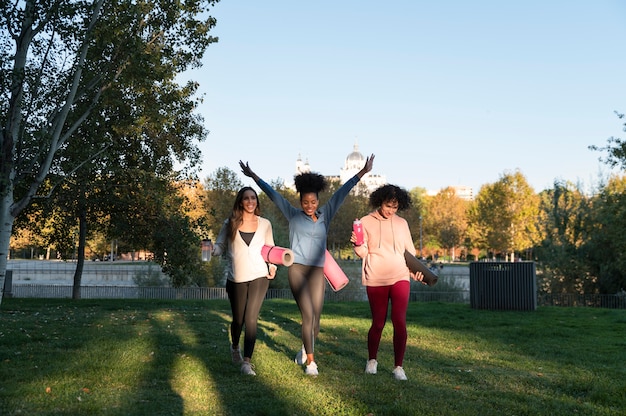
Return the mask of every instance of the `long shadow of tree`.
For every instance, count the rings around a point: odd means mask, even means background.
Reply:
[[[230,312],[226,302],[220,310],[209,310],[197,319],[190,319],[186,320],[196,335],[198,342],[197,347],[188,350],[189,354],[194,354],[202,360],[213,380],[212,385],[220,398],[221,406],[227,414],[239,415],[268,414],[294,414],[294,406],[296,406],[295,414],[307,415],[307,411],[300,409],[288,398],[277,394],[277,386],[267,382],[265,378],[241,375],[239,366],[232,363],[229,349],[230,337],[229,333],[230,321]],[[257,350],[260,343],[264,343],[273,350],[287,354],[292,351],[285,346],[274,343],[272,333],[275,329],[270,325],[264,325],[261,318],[257,331]],[[267,410],[258,406],[261,399],[263,403],[272,402],[272,408]],[[253,363],[258,354],[253,355]],[[210,302],[211,307],[216,302]],[[233,384],[233,379],[238,380]],[[265,309],[264,305],[261,316]]]

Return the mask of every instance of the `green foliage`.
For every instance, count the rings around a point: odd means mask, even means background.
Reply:
[[[518,170],[514,174],[504,174],[499,181],[482,187],[477,196],[470,211],[470,222],[472,229],[472,237],[480,236],[478,244],[480,248],[493,250],[504,253],[515,253],[533,247],[540,237],[536,226],[539,214],[539,200],[533,190],[528,184],[525,178]]]
[[[327,245],[332,249],[339,249],[347,247],[351,248],[350,238],[352,230],[352,225],[355,218],[360,218],[367,214],[372,209],[368,205],[368,196],[362,193],[357,193],[351,192],[345,199],[342,205],[337,212],[330,225],[327,237]],[[320,205],[328,201],[339,186],[339,182],[334,182],[332,187],[320,196]]]
[[[170,276],[173,286],[178,287],[196,284],[206,280],[200,254],[200,239],[193,231],[188,218],[176,212],[170,212],[156,219],[156,230],[152,237],[152,249],[155,259],[162,267],[163,272]]]
[[[67,257],[74,228],[79,228],[78,259],[75,287],[80,288],[80,272],[90,223],[96,224],[107,215],[113,227],[123,228],[117,221],[121,216],[111,214],[111,206],[119,207],[124,197],[130,195],[109,186],[112,181],[130,188],[136,185],[130,178],[153,174],[157,181],[171,178],[175,161],[188,162],[191,169],[201,158],[196,142],[203,139],[206,133],[200,117],[194,113],[198,102],[193,98],[198,84],[177,85],[176,76],[187,69],[199,66],[206,48],[218,39],[207,34],[217,21],[206,13],[217,1],[190,0],[185,2],[83,1],[64,0],[48,2],[28,1],[14,3],[0,2],[0,21],[6,30],[0,40],[0,96],[0,270],[0,284],[4,279],[7,253],[14,220],[35,199],[52,197],[46,217],[55,219],[50,239]],[[127,239],[149,238],[153,233],[131,233],[126,228]],[[127,219],[142,209],[132,203],[126,205]],[[162,247],[163,252],[186,252],[180,247]],[[174,261],[170,258],[165,268],[175,275]],[[136,225],[144,218],[136,214],[130,224]],[[117,231],[105,230],[114,236]]]
[[[426,211],[426,189],[417,187],[410,190],[409,193],[412,204],[410,208],[400,213],[401,216],[407,220],[415,246],[419,248],[420,230],[420,216],[423,222],[423,217]],[[422,227],[422,234],[424,231]],[[422,235],[422,241],[424,236]]]
[[[138,286],[169,286],[169,279],[165,277],[161,274],[161,267],[153,263],[146,263],[140,270],[136,272],[133,278],[134,283]]]
[[[320,376],[310,379],[292,360],[300,346],[300,316],[293,300],[267,300],[261,309],[257,344],[252,359],[257,377],[246,377],[231,363],[229,349],[230,308],[227,300],[207,301],[6,299],[0,314],[0,380],[11,380],[0,388],[0,413],[7,416],[22,415],[196,415],[478,415],[489,416],[512,415],[579,415],[618,416],[626,406],[626,374],[622,364],[626,359],[624,336],[626,317],[624,310],[543,307],[533,312],[472,310],[468,305],[437,303],[410,303],[407,318],[408,339],[404,367],[409,381],[397,382],[392,379],[393,347],[391,322],[387,322],[380,345],[377,375],[365,375],[366,339],[370,323],[368,302],[326,302],[322,317],[321,332],[316,347]]]
[[[626,248],[626,238],[623,231],[626,227],[625,201],[626,189],[626,177],[615,177],[610,179],[595,196],[588,196],[571,184],[555,182],[553,189],[544,191],[541,195],[541,224],[543,240],[535,249],[535,256],[539,259],[538,268],[540,279],[540,289],[548,293],[591,293],[612,294],[621,292],[626,286],[626,276],[623,271],[626,264],[624,253]]]
[[[181,88],[174,81],[176,74],[199,65],[206,48],[218,39],[208,35],[216,20],[205,16],[209,6],[217,1],[163,2],[110,2],[96,1],[91,4],[67,0],[56,2],[22,2],[17,6],[2,2],[0,17],[17,42],[13,45],[7,35],[0,44],[0,55],[10,58],[1,60],[0,119],[3,125],[0,185],[0,194],[7,195],[7,186],[14,186],[16,198],[21,199],[12,208],[14,217],[28,204],[48,175],[64,176],[87,160],[84,154],[94,155],[109,143],[115,126],[125,133],[117,135],[137,137],[140,132],[147,138],[154,139],[163,135],[189,137],[198,135],[197,122],[175,123],[171,120],[185,118],[192,122],[195,116],[183,102],[196,90],[193,83]],[[151,133],[145,120],[158,116],[164,122],[156,135]],[[141,155],[148,149],[157,153],[165,148],[145,139]],[[90,116],[106,123],[91,123],[88,129],[84,124]],[[187,150],[183,147],[174,147],[174,152],[180,156]],[[15,175],[15,182],[6,181],[11,170]],[[129,134],[130,119],[134,121],[134,134]],[[114,161],[122,165],[129,159],[120,157]]]
[[[244,185],[238,178],[237,173],[226,167],[220,167],[205,179],[205,184],[206,196],[205,200],[206,221],[211,235],[216,238],[225,220],[229,218],[232,212],[235,198],[237,193]]]
[[[200,279],[194,282],[197,286],[210,287],[224,287],[226,278],[226,271],[227,263],[220,258],[213,258],[208,262],[203,262],[201,266],[202,268],[202,275],[205,279]]]
[[[594,200],[594,208],[591,221],[594,226],[591,230],[591,234],[584,247],[586,253],[591,262],[592,271],[598,279],[598,289],[600,293],[616,293],[626,290],[626,235],[624,231],[626,227],[626,176],[612,178]]]
[[[425,220],[425,227],[435,238],[441,247],[445,249],[451,249],[460,245],[463,241],[468,226],[466,214],[467,210],[467,203],[457,196],[453,188],[449,187],[442,190],[428,201],[428,215]]]
[[[601,158],[599,159],[612,167],[619,167],[623,170],[626,170],[626,140],[612,136],[607,139],[607,146],[601,147],[594,145],[589,146],[590,150],[605,152],[607,153],[606,158]],[[624,121],[622,125],[622,131],[626,132],[626,115],[615,111],[615,113],[620,120]]]
[[[543,239],[534,251],[539,261],[538,267],[541,272],[539,285],[541,291],[548,293],[593,293],[597,292],[596,280],[591,272],[591,266],[585,253],[584,243],[589,240],[590,233],[594,226],[594,222],[591,216],[591,199],[570,183],[555,182],[553,189],[542,192],[540,206],[541,217],[540,226]]]

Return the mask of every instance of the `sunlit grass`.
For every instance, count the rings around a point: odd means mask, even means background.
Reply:
[[[253,358],[257,377],[244,377],[230,361],[228,347],[230,310],[227,301],[55,300],[5,299],[0,310],[0,415],[435,415],[620,415],[626,406],[626,330],[626,311],[583,308],[543,308],[530,312],[472,310],[467,304],[411,303],[408,315],[409,331],[404,367],[410,381],[401,383],[392,379],[393,355],[391,322],[386,327],[380,349],[378,375],[363,374],[367,355],[366,339],[370,321],[367,302],[326,302],[322,322],[322,330],[315,350],[321,376],[309,378],[292,360],[301,344],[298,310],[292,300],[266,300],[260,315],[258,340]]]

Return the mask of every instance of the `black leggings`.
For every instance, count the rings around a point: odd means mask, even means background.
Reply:
[[[262,277],[251,281],[242,283],[236,283],[227,279],[226,290],[230,301],[233,320],[230,327],[232,343],[234,345],[239,345],[241,335],[243,326],[245,325],[244,346],[244,357],[251,358],[253,353],[257,336],[257,322],[262,304],[269,286],[269,279]]]
[[[302,321],[301,338],[307,354],[314,354],[314,343],[320,331],[320,319],[324,303],[325,287],[325,280],[323,272],[323,267],[307,266],[300,264],[294,264],[288,268],[288,279],[292,293],[301,313]]]

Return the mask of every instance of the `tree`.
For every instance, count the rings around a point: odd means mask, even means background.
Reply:
[[[407,220],[411,232],[412,238],[416,246],[419,246],[420,234],[420,218],[423,220],[425,213],[426,188],[416,187],[408,191],[410,196],[412,204],[407,210],[399,214]],[[423,240],[423,233],[422,235],[422,242]]]
[[[151,243],[150,247],[154,254],[156,261],[162,265],[163,272],[170,276],[173,286],[178,287],[191,285],[202,286],[212,282],[209,278],[207,281],[206,270],[201,260],[200,252],[201,248],[199,235],[194,232],[194,225],[192,219],[180,210],[181,205],[185,204],[185,196],[175,188],[176,184],[171,182],[163,188],[168,191],[163,197],[165,204],[156,204],[157,214],[154,221],[156,225],[151,235]]]
[[[41,227],[33,227],[38,218],[36,213],[25,212],[20,218],[23,221],[16,221],[10,247],[11,252],[10,257],[15,258],[36,258],[41,255],[42,251],[39,251],[44,247],[50,247],[45,238],[49,233],[49,229],[45,224]]]
[[[209,237],[208,231],[208,227],[205,209],[206,191],[203,185],[199,180],[192,180],[178,181],[175,185],[179,192],[183,197],[183,201],[179,211],[189,218],[194,227],[194,231],[200,238],[204,239]]]
[[[470,210],[469,218],[472,229],[471,235],[475,237],[480,236],[478,244],[481,248],[494,250],[507,255],[526,250],[534,245],[540,239],[537,227],[538,213],[538,198],[521,173],[517,172],[502,175],[499,182],[482,186]]]
[[[591,220],[592,226],[590,238],[583,247],[583,251],[590,264],[593,276],[597,276],[596,288],[600,293],[613,294],[626,290],[626,235],[624,231],[626,227],[626,176],[613,176],[594,200],[593,216]]]
[[[467,203],[456,195],[454,188],[448,187],[437,193],[428,203],[428,228],[432,230],[441,246],[447,250],[451,250],[451,257],[453,261],[455,257],[454,249],[462,244],[467,227],[467,220],[466,215],[467,207]]]
[[[600,158],[600,160],[612,167],[620,167],[622,170],[626,170],[626,140],[612,136],[607,139],[607,145],[603,147],[599,147],[595,145],[590,145],[589,148],[591,150],[605,152],[607,153],[606,159]],[[616,111],[615,113],[620,120],[624,120],[622,130],[626,133],[626,118],[625,114]]]
[[[75,134],[79,128],[100,105],[104,91],[119,89],[118,81],[132,72],[134,80],[151,79],[172,80],[172,76],[194,66],[199,66],[206,47],[217,40],[207,34],[216,23],[212,17],[201,20],[197,19],[218,1],[193,0],[184,2],[151,1],[138,3],[129,0],[117,2],[68,0],[45,2],[28,0],[13,4],[0,2],[0,25],[7,30],[0,36],[0,121],[2,125],[0,136],[0,286],[4,281],[8,248],[15,219],[36,197],[44,196],[41,187],[52,172],[53,188],[70,172],[80,167],[86,160],[77,160],[70,150],[76,140],[86,139],[85,146],[101,150],[107,143],[101,138]],[[61,161],[71,161],[72,170],[61,170]]]
[[[593,261],[593,266],[598,274],[598,282],[601,293],[615,293],[626,289],[626,278],[623,270],[626,264],[626,260],[623,253],[626,248],[623,231],[626,225],[624,207],[626,200],[624,196],[626,189],[624,177],[612,177],[597,196],[596,206],[594,212],[598,226],[594,231],[592,238],[588,245]],[[609,137],[606,147],[588,146],[592,150],[608,152],[606,159],[599,159],[612,167],[617,167],[626,171],[626,140],[615,137]],[[614,112],[621,121],[626,119],[626,114]],[[626,122],[623,122],[622,131],[626,132]]]
[[[535,254],[540,260],[538,264],[541,280],[541,290],[548,293],[590,293],[595,286],[596,278],[592,275],[588,256],[584,254],[586,250],[585,245],[589,240],[591,231],[595,228],[591,212],[592,200],[571,183],[556,181],[552,189],[543,191],[540,195],[540,229],[542,236],[542,241],[535,249]]]
[[[353,192],[350,192],[333,218],[329,227],[327,238],[327,245],[330,250],[342,249],[346,247],[350,247],[349,253],[352,253],[350,238],[353,223],[356,218],[360,218],[369,212],[368,205],[368,199],[365,193],[357,189],[353,188]],[[327,189],[320,194],[320,206],[326,203],[339,188],[342,184],[336,181],[329,181],[329,185]],[[298,200],[296,207],[301,206]],[[359,182],[357,185],[364,185]]]
[[[206,192],[206,197],[204,198],[206,218],[209,234],[216,238],[225,220],[230,217],[236,195],[243,186],[243,184],[234,171],[226,167],[220,167],[207,177],[204,184]]]

